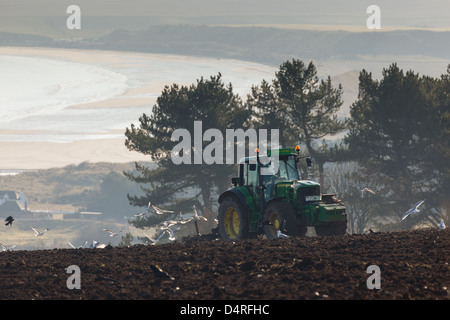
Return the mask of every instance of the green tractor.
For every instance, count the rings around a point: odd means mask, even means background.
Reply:
[[[322,194],[318,183],[312,181],[300,179],[300,160],[306,158],[306,166],[311,167],[311,159],[307,157],[300,157],[298,145],[295,149],[291,148],[268,150],[267,157],[259,156],[259,150],[255,149],[257,156],[242,158],[239,163],[239,176],[231,179],[233,186],[219,196],[218,232],[223,240],[241,240],[249,238],[255,238],[260,235],[265,235],[270,239],[278,237],[280,233],[290,236],[305,236],[308,226],[315,227],[316,235],[341,235],[346,233],[347,223],[346,207],[334,194]],[[278,162],[270,161],[270,157],[278,155]],[[264,169],[264,174],[260,173]]]

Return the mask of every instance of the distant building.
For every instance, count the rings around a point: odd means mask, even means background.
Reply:
[[[14,191],[6,190],[0,190],[0,215],[11,214],[18,213],[23,211],[20,205],[18,204],[21,204],[27,208],[27,204],[28,200],[24,197],[24,194],[22,190],[21,196],[22,194],[23,196],[22,197],[18,197],[17,193]]]
[[[0,217],[5,216],[14,215],[18,213],[26,213],[28,218],[60,220],[69,219],[98,219],[102,214],[102,212],[89,212],[87,211],[79,212],[56,210],[30,210],[28,207],[28,201],[23,190],[19,193],[8,190],[0,190]]]

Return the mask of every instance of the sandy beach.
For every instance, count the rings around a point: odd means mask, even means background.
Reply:
[[[186,85],[193,83],[201,76],[207,77],[212,74],[195,74],[201,72],[211,72],[202,65],[209,62],[208,67],[212,65],[216,68],[213,62],[206,59],[171,55],[159,55],[129,52],[45,48],[11,47],[0,47],[0,56],[28,57],[87,64],[104,68],[120,73],[127,72],[128,82],[126,91],[112,98],[103,99],[81,103],[67,107],[65,112],[84,112],[92,110],[112,112],[121,108],[122,115],[128,109],[150,111],[158,96],[166,85],[176,83]],[[81,138],[76,141],[59,142],[37,141],[30,141],[33,135],[42,134],[45,128],[13,128],[0,125],[0,169],[42,169],[63,166],[85,162],[111,162],[120,163],[136,161],[150,161],[149,157],[136,152],[129,151],[124,144],[125,140],[124,131],[133,123],[138,124],[138,116],[133,121],[128,123],[123,129],[97,128],[90,130],[88,134],[98,134],[102,139],[83,138],[84,132],[80,131],[76,132]],[[241,84],[241,88],[250,90],[250,80],[257,84],[263,76],[272,74],[272,69],[268,66],[236,61],[225,65],[218,65],[217,68],[230,69],[228,73],[235,77],[242,74],[249,75],[246,83]],[[187,68],[173,72],[169,69],[171,65],[180,65],[184,64]],[[145,71],[155,67],[155,74],[152,79],[145,76]],[[24,137],[24,141],[8,141],[8,135],[18,137]],[[195,68],[191,76],[190,71],[191,64]],[[155,58],[159,64],[150,65]],[[59,130],[53,130],[52,135],[58,134]],[[158,70],[159,65],[163,66]],[[186,63],[189,58],[189,64]]]
[[[83,162],[106,162],[121,163],[137,161],[150,161],[149,156],[145,156],[136,152],[130,151],[126,148],[122,139],[101,139],[97,140],[78,141],[70,143],[32,142],[24,142],[20,143],[10,142],[0,142],[1,158],[0,162],[2,169],[14,170],[15,169],[25,169],[29,170],[40,169],[45,169],[55,167],[63,167],[72,164],[79,164]]]
[[[83,140],[65,143],[41,142],[0,142],[0,168],[9,170],[20,169],[44,169],[54,167],[61,167],[72,164],[78,164],[84,162],[113,162],[120,163],[136,161],[148,161],[149,157],[129,150],[124,145],[125,137],[123,138],[111,138],[91,140]],[[121,54],[113,52],[90,51],[42,48],[26,48],[4,47],[0,49],[0,55],[6,55],[39,57],[69,61],[73,62],[93,64],[100,63],[112,66],[122,62]],[[138,88],[112,99],[73,106],[71,108],[105,108],[124,107],[128,105],[152,105],[155,101],[134,96],[137,91],[140,95],[148,91],[152,92],[160,88],[146,86],[142,89]],[[39,132],[32,130],[18,130],[13,133],[20,135],[31,135]],[[0,135],[5,133],[0,129]]]

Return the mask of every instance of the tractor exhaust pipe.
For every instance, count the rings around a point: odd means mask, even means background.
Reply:
[[[259,150],[258,146],[255,150],[257,161],[257,174],[259,182],[259,184],[258,188],[260,192],[261,204],[261,211],[264,215],[264,203],[265,205],[264,192],[265,186],[263,185],[261,173],[261,164],[259,154]]]

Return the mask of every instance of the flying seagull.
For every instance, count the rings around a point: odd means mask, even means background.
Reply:
[[[141,217],[145,216],[148,212],[149,211],[144,211],[144,212],[133,215],[136,217]]]
[[[165,213],[174,213],[174,211],[162,209],[153,205],[150,206],[154,209],[154,212],[155,210],[156,214],[161,215]]]
[[[161,230],[172,227],[173,226],[179,223],[179,221],[175,220],[165,220],[167,221],[163,221],[159,226]]]
[[[113,231],[109,229],[103,229],[103,231],[108,232],[110,235],[110,237],[114,237],[116,236],[121,232],[123,231],[121,230],[120,230],[116,232]]]
[[[165,231],[163,231],[159,236],[157,239],[155,239],[151,237],[146,234],[145,235],[150,241],[151,243],[149,244],[154,245],[156,245],[165,233]]]
[[[362,188],[361,193],[362,197],[364,197],[364,193],[367,192],[374,194],[375,194],[375,191],[370,188],[367,188],[367,187],[363,189]]]
[[[170,241],[174,241],[176,239],[175,236],[175,231],[167,227],[168,228],[163,228],[163,230],[167,232],[169,235],[169,239]]]
[[[184,218],[181,211],[180,211],[178,223],[185,224],[193,220],[193,217],[188,218]]]
[[[150,211],[151,206],[151,202],[149,202],[145,211],[141,213],[136,214],[133,216],[138,217],[142,217],[149,213]]]
[[[67,241],[71,247],[75,249],[79,249],[85,246],[88,242],[89,241],[85,241],[85,243],[83,245],[76,247],[68,241]]]
[[[15,246],[15,245],[8,247],[5,245],[0,243],[0,247],[1,246],[3,251],[9,251],[9,250],[14,248]]]
[[[12,216],[8,216],[4,221],[7,223],[4,225],[8,226],[8,225],[12,226],[12,222],[15,220]]]
[[[194,213],[194,218],[197,220],[201,220],[199,219],[206,221],[207,221],[207,218],[203,216],[198,214],[197,210],[195,205],[193,205]]]
[[[40,232],[38,229],[31,227],[31,229],[35,232],[35,236],[42,236],[50,229],[46,228],[44,231]]]
[[[445,230],[446,226],[443,219],[442,218],[439,225],[439,229],[443,230],[444,228]]]
[[[417,202],[413,207],[404,213],[401,219],[401,221],[402,221],[412,213],[416,213],[420,212],[419,207],[420,206],[424,203],[425,200],[420,200],[422,201]]]

